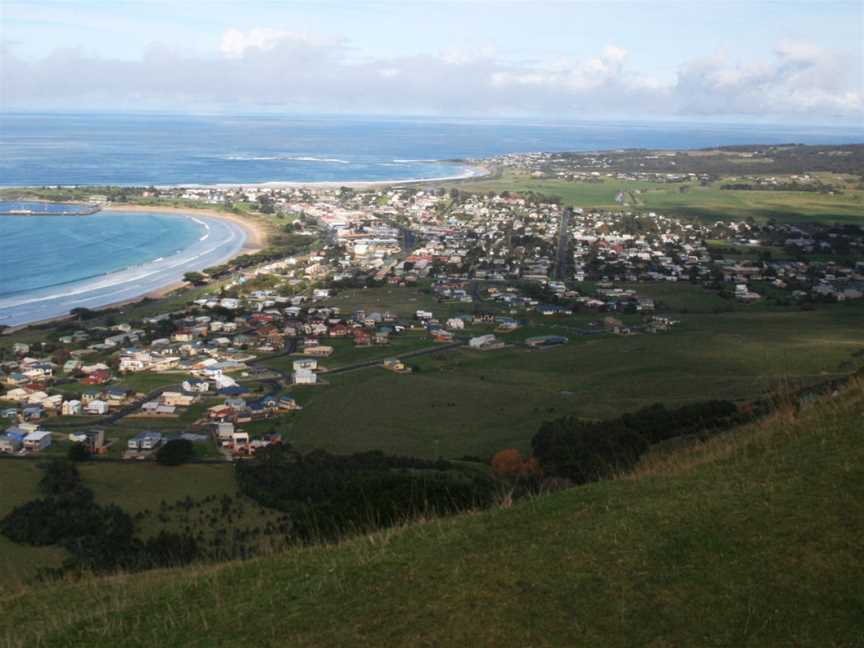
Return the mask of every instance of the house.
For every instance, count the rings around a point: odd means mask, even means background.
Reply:
[[[333,324],[329,329],[329,337],[343,337],[347,336],[351,334],[351,327],[345,324],[341,323]]]
[[[82,404],[80,400],[70,400],[64,402],[61,409],[61,415],[66,416],[76,416],[81,414],[82,408]]]
[[[325,357],[330,356],[334,352],[334,348],[330,346],[320,345],[316,346],[304,348],[303,353],[305,355],[317,357]]]
[[[290,411],[302,409],[291,396],[287,395],[282,395],[277,404],[278,409],[283,410],[288,410]]]
[[[101,398],[101,391],[93,389],[95,390],[87,390],[81,393],[81,402],[86,405],[93,401]]]
[[[26,435],[20,432],[11,430],[7,430],[5,434],[0,435],[0,453],[12,454],[18,452],[21,448],[23,444],[23,440]]]
[[[59,394],[55,394],[47,397],[39,404],[44,408],[48,410],[56,411],[61,407],[63,400],[63,396]]]
[[[176,407],[172,405],[166,405],[157,400],[142,403],[141,410],[142,415],[153,416],[176,416]]]
[[[38,430],[28,434],[23,440],[23,444],[24,448],[33,452],[39,452],[51,446],[52,440],[52,436],[51,432],[43,430]]]
[[[23,408],[22,411],[22,417],[26,420],[30,421],[35,420],[42,418],[44,411],[42,405],[30,405]]]
[[[385,359],[382,364],[384,368],[397,373],[409,373],[412,371],[410,367],[406,366],[402,361],[394,358],[395,359]]]
[[[16,388],[7,392],[4,396],[4,400],[15,402],[25,402],[28,398],[30,393],[28,390],[21,388]]]
[[[143,450],[151,450],[157,447],[162,441],[162,436],[160,432],[145,431],[128,440],[127,445],[128,449],[140,451]]]
[[[47,392],[41,391],[33,391],[28,395],[27,400],[27,404],[38,404],[45,400],[48,396]]]
[[[494,334],[487,334],[482,336],[472,337],[469,341],[469,347],[473,349],[481,349],[489,347],[496,344],[497,340]]]
[[[107,402],[99,399],[95,399],[86,404],[85,410],[88,414],[99,415],[103,415],[107,414],[109,410],[109,406]]]
[[[209,382],[205,380],[193,378],[184,381],[181,386],[184,392],[191,393],[205,393],[209,391]]]
[[[465,325],[465,321],[460,318],[449,318],[446,322],[446,327],[451,330],[463,330]]]
[[[129,390],[119,387],[112,387],[105,390],[105,395],[108,401],[113,405],[118,405],[127,398],[129,394]]]
[[[248,432],[236,431],[231,436],[231,446],[234,453],[244,453],[249,451],[250,439]]]
[[[541,336],[529,338],[525,340],[526,345],[533,348],[537,348],[555,346],[567,343],[569,339],[563,336],[548,335],[546,336]]]
[[[12,371],[9,375],[5,376],[3,380],[4,384],[9,385],[14,387],[23,385],[27,383],[29,379],[23,373]]]
[[[233,422],[218,422],[216,425],[216,435],[219,441],[222,442],[230,440],[235,430]]]
[[[76,433],[70,433],[68,437],[71,442],[76,443],[80,443],[84,445],[92,452],[101,452],[105,446],[104,430],[100,428],[95,428],[88,431]]]
[[[161,394],[160,401],[162,405],[177,407],[187,407],[194,403],[195,400],[195,396],[181,393],[180,392],[166,391]]]
[[[435,342],[445,343],[453,341],[454,337],[453,333],[449,331],[442,329],[435,329],[430,331],[430,335],[431,335]]]
[[[317,375],[313,370],[302,367],[293,372],[292,378],[295,384],[317,384]]]
[[[318,360],[314,358],[302,358],[304,359],[295,360],[293,363],[293,367],[294,371],[307,370],[312,371],[317,370]]]
[[[235,412],[234,408],[224,405],[218,405],[208,408],[208,418],[215,421],[223,421],[231,418],[234,416]]]
[[[81,382],[87,385],[99,385],[107,383],[111,380],[111,373],[106,369],[98,369],[88,374]]]

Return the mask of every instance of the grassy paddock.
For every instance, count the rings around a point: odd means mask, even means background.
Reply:
[[[236,491],[232,464],[203,464],[167,467],[151,463],[109,463],[94,461],[79,465],[79,470],[86,486],[94,492],[97,502],[105,504],[116,504],[133,515],[146,509],[158,510],[163,500],[170,503],[188,496],[199,499],[212,495],[219,497],[226,495],[233,496]],[[66,552],[54,547],[33,547],[13,543],[0,534],[0,596],[19,589],[32,579],[38,568],[60,566]],[[35,461],[8,459],[0,461],[3,495],[0,499],[0,518],[17,506],[40,496],[37,483],[43,474]],[[145,534],[163,527],[150,518],[142,529]]]
[[[790,411],[704,446],[700,461],[671,462],[655,472],[593,484],[482,513],[435,520],[363,536],[336,545],[311,547],[247,562],[67,583],[0,599],[0,630],[9,646],[50,645],[84,646],[219,645],[301,646],[368,645],[622,646],[645,645],[792,646],[856,646],[864,632],[861,591],[862,561],[860,538],[864,532],[864,450],[858,425],[864,407],[861,385],[796,416]],[[256,623],[240,624],[236,619],[254,616]]]
[[[604,418],[659,402],[671,405],[712,398],[751,399],[784,382],[816,383],[855,370],[861,361],[852,355],[864,349],[860,328],[864,305],[845,303],[811,312],[744,310],[714,315],[709,304],[705,311],[680,316],[683,323],[669,334],[627,336],[573,337],[567,345],[541,352],[516,347],[488,352],[461,350],[410,360],[420,370],[405,376],[372,369],[328,377],[331,385],[304,392],[303,411],[291,416],[285,439],[306,448],[319,447],[342,453],[377,448],[391,452],[425,457],[475,455],[485,456],[509,445],[524,449],[542,421],[569,413],[590,418]],[[512,335],[571,332],[567,318],[541,323]]]
[[[752,218],[763,221],[772,218],[787,222],[832,222],[861,223],[864,219],[864,192],[850,187],[842,194],[830,195],[810,192],[782,191],[741,191],[719,189],[727,180],[719,180],[706,186],[606,179],[598,183],[537,179],[521,174],[506,171],[501,178],[477,181],[453,186],[465,191],[482,193],[491,191],[534,192],[561,199],[564,204],[586,208],[619,209],[623,206],[614,199],[620,192],[624,193],[629,208],[696,218],[707,221]],[[839,184],[846,184],[842,177]]]

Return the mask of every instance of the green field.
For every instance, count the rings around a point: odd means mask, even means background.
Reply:
[[[814,383],[851,372],[862,364],[864,304],[844,303],[807,312],[788,309],[747,309],[743,307],[716,315],[713,295],[695,288],[677,292],[661,284],[652,295],[691,310],[672,332],[655,335],[572,337],[568,345],[539,352],[516,347],[486,353],[463,349],[410,360],[420,370],[410,375],[397,375],[375,368],[327,377],[331,385],[299,391],[304,410],[283,419],[286,440],[305,448],[317,447],[340,452],[378,448],[389,452],[426,457],[474,455],[485,456],[510,445],[524,449],[542,421],[566,414],[599,419],[659,402],[673,404],[714,398],[753,399],[784,383]],[[512,334],[513,339],[540,333],[570,334],[590,316],[544,321]]]
[[[199,464],[165,468],[153,463],[119,463],[94,461],[78,465],[85,485],[91,489],[100,503],[114,503],[133,515],[146,509],[158,510],[162,501],[173,502],[189,496],[199,499],[212,495],[233,495],[236,490],[232,464]],[[39,567],[59,566],[63,559],[64,550],[53,547],[43,548],[14,544],[0,534],[0,596],[21,586],[32,578]],[[42,474],[36,461],[8,459],[0,461],[3,495],[0,499],[0,517],[5,516],[13,507],[40,496],[36,486]],[[150,519],[143,529],[144,533],[161,527]],[[259,508],[250,501],[248,508]]]
[[[559,197],[564,204],[586,208],[620,209],[622,205],[614,201],[619,192],[625,192],[628,209],[659,212],[668,215],[692,217],[707,221],[753,218],[762,221],[772,218],[785,222],[830,222],[859,223],[864,221],[864,192],[849,188],[843,194],[828,195],[809,192],[781,191],[749,191],[723,190],[718,187],[726,181],[721,180],[704,187],[692,183],[682,193],[682,184],[606,179],[599,183],[536,179],[506,171],[501,178],[477,181],[453,186],[468,192],[510,191],[515,192],[536,192],[552,197]]]
[[[474,313],[475,306],[471,303],[449,302],[441,302],[430,292],[424,292],[422,287],[401,287],[388,286],[377,288],[351,289],[342,290],[325,302],[325,306],[338,307],[343,315],[349,315],[359,309],[364,309],[367,315],[375,311],[383,315],[386,310],[405,319],[413,319],[417,310],[432,311],[438,319],[465,313]]]
[[[864,392],[859,382],[840,396],[826,400],[796,416],[789,410],[682,451],[656,454],[624,479],[600,482],[484,512],[422,522],[329,545],[298,549],[252,561],[65,583],[0,597],[0,630],[7,646],[338,646],[729,646],[858,646],[864,633],[864,551],[864,445],[860,431]]]

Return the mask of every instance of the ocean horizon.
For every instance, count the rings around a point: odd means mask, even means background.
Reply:
[[[510,153],[602,150],[626,148],[680,149],[745,144],[839,144],[864,142],[864,127],[846,126],[802,126],[729,123],[715,124],[687,122],[567,122],[541,123],[531,120],[356,117],[330,116],[131,114],[115,113],[0,113],[0,186],[91,185],[141,186],[288,183],[386,182],[458,177],[472,173],[465,161]]]
[[[537,123],[530,120],[490,120],[254,115],[203,115],[91,113],[0,113],[0,186],[209,185],[228,184],[381,182],[448,178],[471,173],[468,162],[508,153],[605,150],[627,148],[680,149],[759,143],[838,144],[864,142],[864,129],[841,126],[779,126],[677,122],[577,122]],[[63,315],[76,306],[97,307],[138,297],[180,280],[183,274],[219,263],[239,252],[246,237],[241,227],[223,220],[160,214],[156,208],[149,214],[98,214],[94,216],[0,217],[0,325],[18,325]]]

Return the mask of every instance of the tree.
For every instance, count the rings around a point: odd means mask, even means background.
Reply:
[[[198,272],[186,272],[183,277],[184,281],[192,284],[198,286],[205,284],[207,280],[206,276]]]
[[[519,451],[515,449],[504,449],[495,454],[491,461],[491,466],[497,477],[512,478],[519,476],[524,465],[524,461]]]
[[[75,317],[80,321],[93,318],[99,315],[97,312],[87,308],[81,307],[77,307],[70,310],[70,314]]]
[[[64,459],[54,459],[43,467],[44,474],[38,486],[42,492],[49,495],[61,495],[75,490],[80,484],[81,480],[77,469],[75,465]]]
[[[157,462],[163,465],[174,466],[182,464],[187,462],[195,456],[195,451],[193,443],[187,439],[172,439],[167,442],[157,451],[156,456]]]
[[[77,462],[86,461],[92,457],[89,448],[83,443],[77,442],[70,447],[67,455],[69,460]]]

